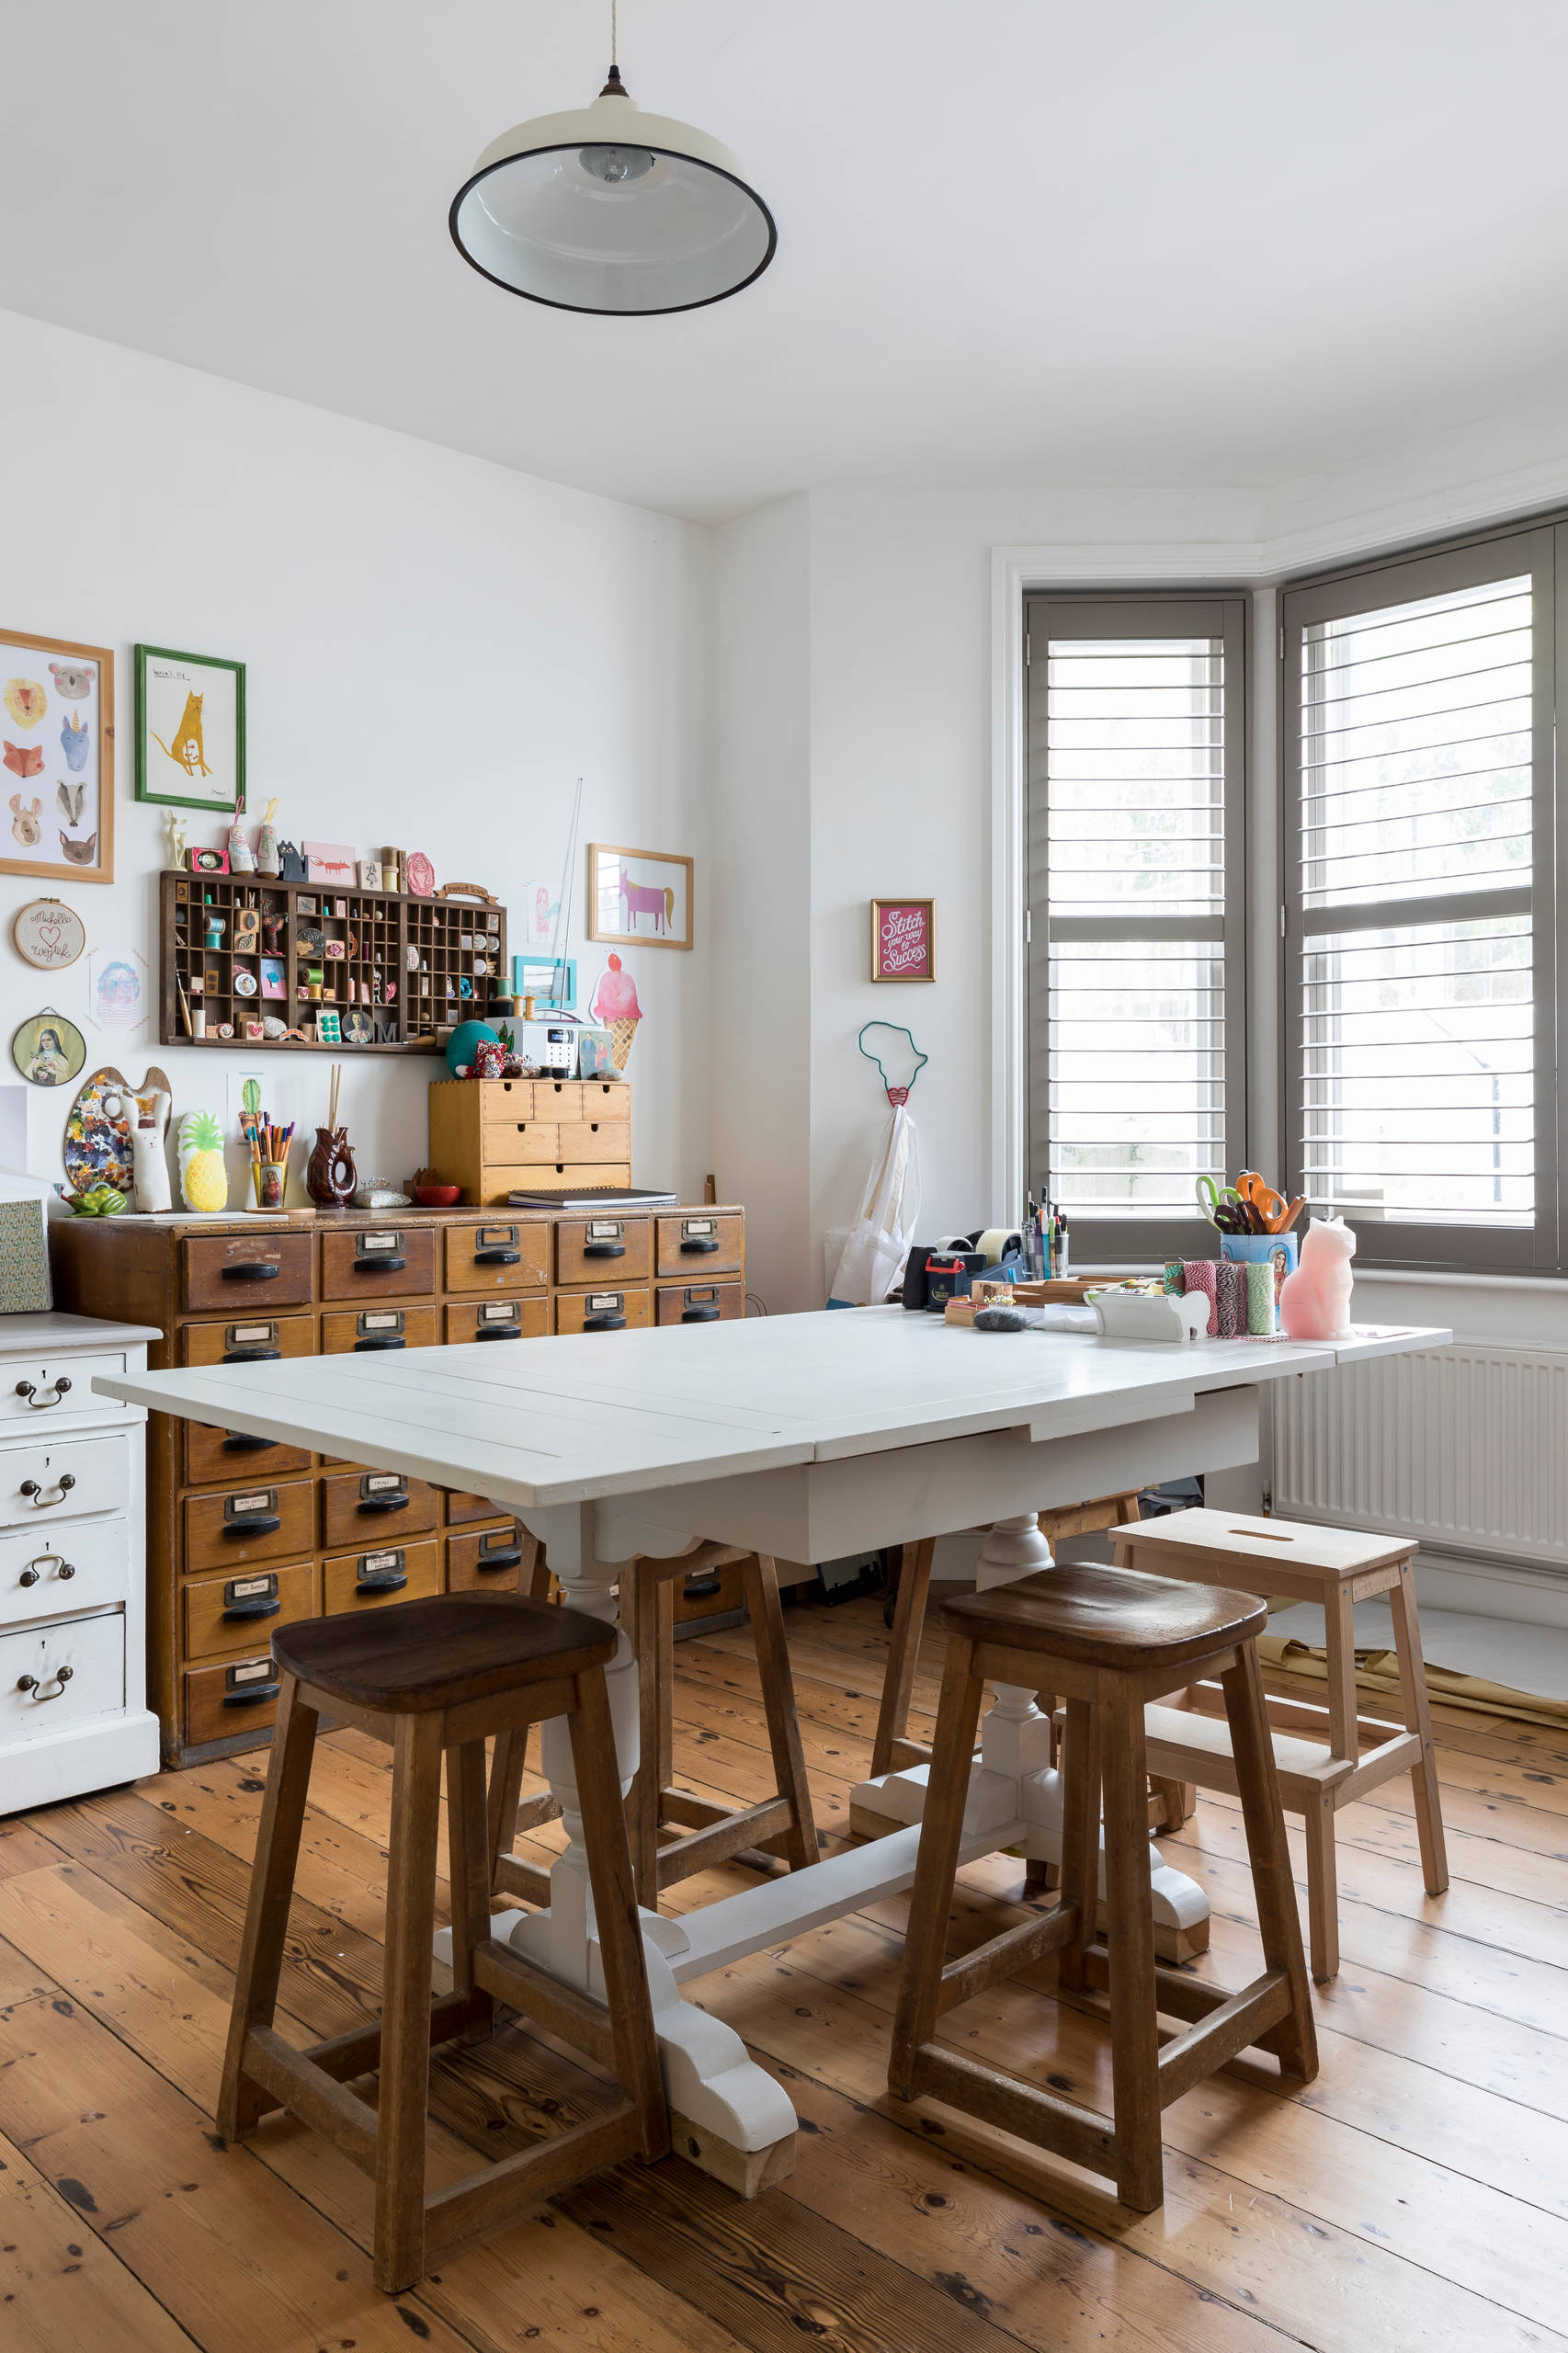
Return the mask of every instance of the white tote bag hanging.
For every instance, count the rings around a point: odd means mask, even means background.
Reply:
[[[892,1024],[866,1024],[858,1040],[861,1052],[876,1063],[893,1110],[869,1173],[858,1219],[849,1231],[828,1285],[829,1306],[881,1305],[901,1274],[914,1241],[921,1203],[916,1128],[906,1108],[909,1091],[926,1060],[907,1030]],[[907,1085],[890,1086],[881,1058],[869,1051],[864,1041],[869,1030],[886,1030],[906,1040],[915,1063]]]

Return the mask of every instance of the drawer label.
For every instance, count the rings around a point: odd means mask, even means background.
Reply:
[[[589,1310],[596,1313],[603,1311],[619,1310],[622,1307],[624,1295],[618,1292],[591,1294],[586,1303]]]
[[[251,1683],[267,1680],[273,1672],[270,1657],[236,1665],[227,1670],[227,1685],[232,1688]]]
[[[514,1225],[495,1228],[479,1228],[475,1235],[475,1246],[481,1248],[505,1247],[516,1245],[519,1237],[519,1229]]]
[[[367,1495],[403,1490],[405,1481],[402,1474],[366,1474],[361,1483],[361,1492]]]
[[[358,1248],[363,1253],[396,1251],[402,1237],[394,1232],[362,1234],[358,1239]]]
[[[399,1331],[403,1326],[403,1313],[400,1310],[362,1313],[358,1320],[358,1329],[365,1334],[387,1330]]]
[[[509,1528],[487,1532],[482,1537],[480,1549],[482,1554],[515,1549],[517,1542],[517,1531],[515,1524]]]
[[[687,1303],[711,1303],[717,1302],[718,1292],[715,1287],[699,1288],[687,1287],[685,1293]]]
[[[515,1302],[484,1303],[482,1309],[483,1320],[492,1323],[507,1323],[517,1320],[517,1309]]]
[[[276,1573],[230,1580],[225,1586],[225,1601],[229,1604],[254,1597],[275,1598],[278,1589],[278,1579]]]
[[[230,1325],[226,1330],[226,1344],[232,1346],[264,1345],[273,1343],[278,1337],[278,1325],[273,1323]]]
[[[590,1221],[585,1231],[589,1239],[619,1239],[623,1233],[623,1221]]]
[[[361,1554],[358,1560],[358,1571],[360,1575],[400,1570],[403,1566],[404,1554],[401,1547]]]
[[[257,1493],[242,1495],[232,1495],[226,1499],[225,1509],[230,1518],[271,1512],[276,1506],[276,1495],[274,1491],[262,1491]]]
[[[683,1222],[683,1234],[688,1237],[710,1236],[716,1231],[716,1221],[710,1219],[687,1219]]]

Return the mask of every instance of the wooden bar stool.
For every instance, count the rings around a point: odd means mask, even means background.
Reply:
[[[545,2197],[633,2154],[653,2160],[668,2151],[669,2131],[627,1845],[603,1667],[615,1652],[616,1631],[593,1617],[508,1596],[467,1594],[420,1599],[367,1614],[301,1621],[273,1635],[281,1689],[216,2120],[226,2141],[243,2140],[268,2110],[285,2106],[375,2177],[373,2265],[376,2285],[395,2294],[454,2247],[511,2223]],[[382,2019],[300,2051],[272,2026],[317,1722],[324,1710],[390,1744],[394,1756]],[[490,1935],[485,1738],[560,1715],[567,1720],[605,1980],[605,2000],[554,1980]],[[430,2048],[459,2034],[475,2041],[490,2030],[499,2000],[615,2070],[621,2096],[612,2109],[426,2196],[425,2138]],[[453,1990],[430,1999],[442,1756],[447,1757]],[[375,2109],[346,2088],[350,2080],[381,2070]]]
[[[628,1800],[628,1818],[639,1899],[649,1910],[657,1910],[659,1891],[697,1871],[745,1852],[783,1857],[793,1870],[816,1863],[819,1850],[801,1739],[775,1563],[772,1557],[718,1543],[706,1543],[671,1559],[640,1556],[631,1568],[633,1642],[639,1670],[640,1766]],[[673,1788],[674,1599],[676,1582],[740,1562],[773,1763],[775,1795],[751,1806],[733,1810]]]
[[[889,2088],[907,2100],[926,2093],[1113,2179],[1123,2203],[1148,2211],[1163,2200],[1162,2109],[1254,2042],[1274,2052],[1286,2072],[1310,2081],[1317,2067],[1315,2033],[1254,1642],[1267,1615],[1253,1596],[1092,1565],[1065,1565],[943,1604],[948,1651],[892,2049]],[[1155,1965],[1151,1904],[1144,1706],[1199,1669],[1219,1677],[1231,1728],[1266,1963],[1260,1977],[1236,1994]],[[984,1678],[1066,1695],[1062,1895],[1059,1906],[944,1966],[944,1951]],[[1114,2112],[1108,2118],[960,2053],[935,2039],[938,2015],[1051,1951],[1062,1987],[1109,1991]],[[1095,1940],[1102,1783],[1108,1946]],[[1158,2013],[1196,2022],[1160,2046]]]
[[[1412,1566],[1417,1546],[1374,1534],[1203,1509],[1116,1529],[1113,1545],[1118,1563],[1175,1579],[1199,1582],[1219,1577],[1260,1594],[1318,1603],[1325,1612],[1328,1681],[1326,1708],[1270,1699],[1267,1707],[1283,1805],[1304,1818],[1312,1972],[1319,1983],[1332,1979],[1339,1965],[1335,1816],[1338,1811],[1392,1776],[1410,1773],[1425,1885],[1436,1896],[1449,1883]],[[1224,1724],[1212,1718],[1220,1695],[1199,1681],[1186,1695],[1187,1705],[1151,1708],[1146,1730],[1155,1769],[1187,1784],[1234,1791],[1234,1768]],[[1353,1616],[1356,1602],[1386,1592],[1392,1608],[1403,1723],[1361,1715],[1358,1709]]]

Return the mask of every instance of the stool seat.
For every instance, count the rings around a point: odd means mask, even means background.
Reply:
[[[967,1593],[941,1603],[939,1616],[944,1628],[971,1641],[1040,1652],[1087,1666],[1132,1669],[1185,1664],[1231,1644],[1253,1640],[1267,1625],[1267,1611],[1256,1596],[1220,1587],[1188,1585],[1140,1572],[1081,1563],[1051,1567],[984,1592]]]
[[[548,1677],[570,1676],[608,1663],[616,1650],[617,1629],[585,1614],[511,1595],[468,1593],[417,1599],[377,1611],[302,1620],[275,1631],[272,1649],[278,1665],[329,1699],[393,1715],[422,1713],[507,1691]]]

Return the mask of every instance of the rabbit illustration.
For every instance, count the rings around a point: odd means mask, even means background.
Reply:
[[[28,809],[24,809],[19,794],[12,794],[9,804],[13,813],[12,832],[15,838],[22,847],[32,847],[38,845],[41,837],[41,800],[35,797]]]

